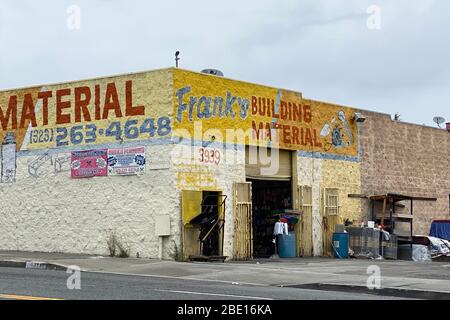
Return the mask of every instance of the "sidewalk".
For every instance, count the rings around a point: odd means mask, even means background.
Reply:
[[[82,271],[125,274],[134,275],[188,279],[203,281],[216,281],[263,286],[282,286],[305,287],[320,289],[333,288],[343,288],[347,290],[367,290],[366,283],[371,273],[367,274],[368,266],[379,266],[382,279],[381,285],[383,289],[396,290],[416,290],[434,293],[441,293],[450,299],[450,262],[423,262],[361,259],[341,260],[322,258],[308,258],[269,260],[257,260],[245,262],[205,263],[193,263],[132,258],[125,259],[84,255],[19,252],[0,252],[0,267],[21,267],[64,270],[68,267],[74,265],[80,267]]]

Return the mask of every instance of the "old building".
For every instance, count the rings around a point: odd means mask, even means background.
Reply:
[[[438,201],[418,208],[417,229],[425,233],[431,220],[448,216],[449,185],[444,182],[449,175],[449,135],[447,131],[394,122],[388,116],[304,98],[301,93],[232,80],[222,77],[170,68],[162,70],[0,92],[1,151],[0,218],[0,249],[101,254],[110,254],[115,240],[133,256],[173,259],[187,258],[191,255],[223,255],[233,259],[270,256],[274,253],[273,234],[274,224],[283,214],[293,216],[289,231],[295,235],[297,255],[330,255],[331,237],[338,223],[360,224],[370,219],[368,199],[363,197],[379,193],[397,192],[438,197]]]

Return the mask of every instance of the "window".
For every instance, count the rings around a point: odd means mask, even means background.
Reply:
[[[335,188],[326,188],[325,191],[325,214],[326,216],[335,215],[339,215],[339,190]]]

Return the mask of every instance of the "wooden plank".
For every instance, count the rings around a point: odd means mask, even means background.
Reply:
[[[251,183],[235,183],[234,187],[234,251],[233,256],[235,260],[246,260],[252,257],[251,237],[252,233],[252,218],[251,187]]]
[[[303,211],[302,222],[302,244],[301,242],[303,256],[307,257],[312,256],[313,249],[312,224],[312,188],[309,186],[304,186],[302,192],[302,203],[301,210]]]
[[[403,214],[395,213],[397,214],[393,214],[392,217],[398,219],[413,219],[413,216],[409,214]],[[377,218],[381,218],[382,216],[382,214],[379,214],[375,217]]]
[[[348,197],[351,198],[361,198],[365,199],[363,198],[368,198],[368,196],[367,195],[359,194],[348,194]]]
[[[384,225],[384,221],[386,209],[387,202],[387,198],[385,196],[383,203],[382,213],[381,220],[381,225]]]

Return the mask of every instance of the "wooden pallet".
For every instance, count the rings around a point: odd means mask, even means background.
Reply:
[[[206,262],[223,262],[226,260],[227,256],[213,256],[195,255],[190,255],[189,257],[189,261]]]

